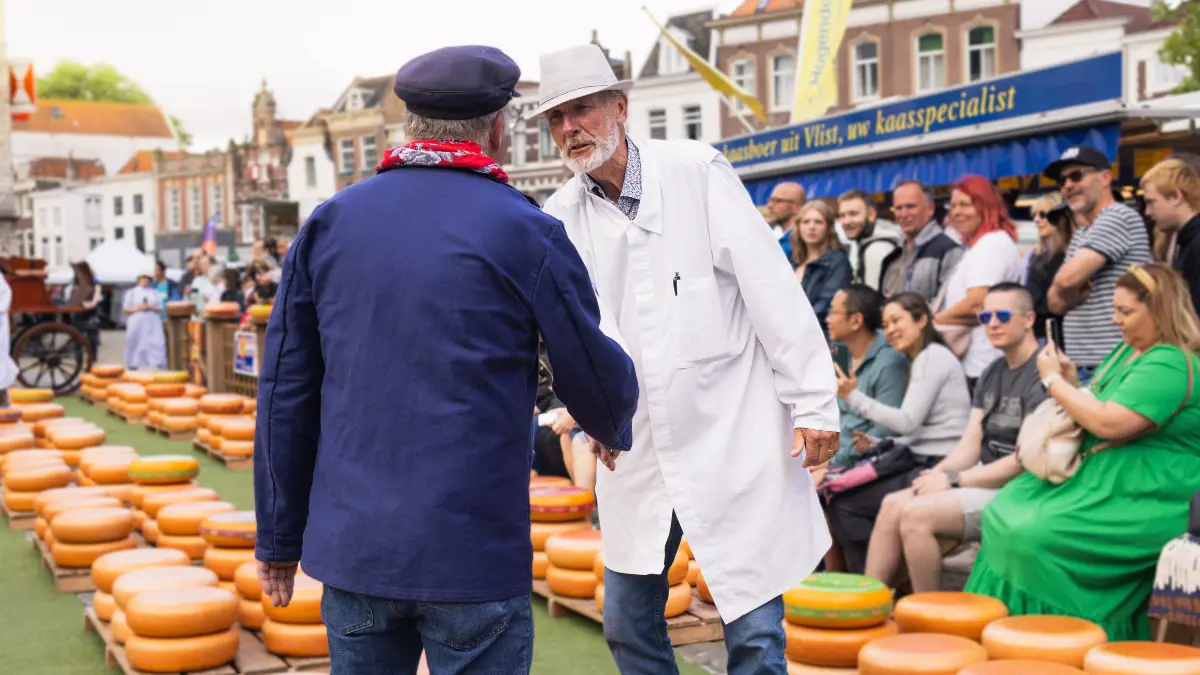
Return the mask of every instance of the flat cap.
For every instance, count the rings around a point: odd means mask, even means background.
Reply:
[[[520,76],[520,70],[516,63],[499,49],[485,46],[456,46],[439,49],[416,57],[401,67],[395,78],[394,91],[414,114],[437,119],[461,120],[482,117],[502,109],[517,94],[515,88]]]

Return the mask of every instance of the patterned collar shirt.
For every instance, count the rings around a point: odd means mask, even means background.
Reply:
[[[588,191],[603,199],[612,203],[631,221],[636,219],[642,195],[642,172],[639,152],[636,145],[626,136],[627,158],[626,170],[622,190],[617,201],[609,199],[600,185],[587,174],[582,174],[582,179]]]

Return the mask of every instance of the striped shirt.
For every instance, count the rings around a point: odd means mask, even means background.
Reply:
[[[1114,309],[1113,300],[1117,280],[1133,264],[1143,264],[1153,261],[1145,224],[1138,213],[1124,204],[1116,203],[1104,209],[1090,226],[1078,228],[1072,238],[1066,258],[1069,262],[1081,248],[1088,248],[1103,256],[1107,263],[1092,277],[1093,289],[1086,301],[1066,314],[1063,321],[1064,336],[1067,354],[1076,365],[1086,367],[1097,367],[1121,340],[1120,332],[1113,322]]]

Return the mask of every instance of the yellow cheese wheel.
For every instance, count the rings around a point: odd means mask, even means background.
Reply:
[[[321,657],[328,656],[328,643],[325,626],[321,623],[305,624],[289,624],[273,621],[268,617],[261,625],[261,634],[267,650],[274,654],[287,657]]]
[[[148,543],[157,546],[159,538],[161,533],[157,521],[152,519],[146,518],[139,529]],[[181,550],[180,553],[185,552]]]
[[[664,617],[669,618],[675,617],[685,613],[690,605],[692,597],[692,591],[691,586],[684,581],[684,582],[670,586],[668,597],[665,604]]]
[[[910,633],[896,635],[875,640],[863,646],[859,653],[858,667],[860,675],[955,675],[965,667],[987,661],[987,652],[977,643],[961,636],[929,633]]]
[[[77,481],[78,485],[88,487],[92,487],[97,486],[97,483],[85,475],[80,475]]]
[[[50,427],[56,425],[89,425],[89,421],[79,417],[58,417],[38,420],[32,424],[32,430],[36,438],[45,438]]]
[[[171,416],[189,417],[194,418],[199,411],[198,402],[193,398],[181,395],[177,397],[161,399],[159,402],[159,410],[165,414]]]
[[[819,666],[851,668],[857,665],[859,653],[863,646],[874,640],[895,635],[900,631],[895,622],[888,621],[883,624],[867,628],[841,629],[813,628],[784,621],[787,658],[800,663]]]
[[[66,450],[78,450],[102,445],[106,439],[106,434],[104,430],[93,425],[73,425],[71,426],[63,426],[51,427],[48,433],[48,437],[57,449]]]
[[[241,412],[244,404],[243,398],[236,394],[210,394],[202,395],[198,400],[199,409],[205,413],[216,414],[233,414]]]
[[[77,509],[64,512],[54,517],[50,524],[50,528],[57,542],[75,544],[90,544],[115,541],[127,538],[133,533],[133,516],[128,509],[120,507],[102,507]]]
[[[125,367],[120,364],[95,364],[90,368],[89,372],[94,375],[101,378],[118,378],[123,375],[125,371]]]
[[[1177,644],[1132,641],[1111,643],[1098,646],[1089,651],[1085,658],[1084,671],[1089,675],[1195,675],[1200,672],[1200,649]]]
[[[249,307],[248,310],[250,314],[253,318],[262,319],[269,318],[274,305],[268,304],[254,304]]]
[[[862,628],[882,624],[892,612],[892,591],[879,581],[863,575],[842,573],[818,573],[809,576],[798,586],[784,592],[785,616],[791,623],[820,628]]]
[[[54,500],[46,504],[42,511],[42,515],[53,528],[53,524],[58,515],[72,510],[117,507],[121,506],[120,501],[105,494],[96,496]]]
[[[4,490],[4,502],[7,509],[14,512],[33,512],[34,500],[39,493],[35,492],[17,492],[10,490],[6,487]]]
[[[240,304],[234,302],[208,302],[203,309],[205,316],[230,318],[238,316],[241,312]]]
[[[997,599],[978,594],[944,591],[911,594],[896,603],[894,618],[903,633],[939,633],[964,637],[979,642],[984,628],[993,621],[1007,617],[1009,613],[1006,606]]]
[[[197,486],[191,481],[182,483],[163,485],[145,485],[139,484],[135,486],[130,495],[129,502],[134,506],[140,509],[146,496],[158,493],[185,490],[191,490]]]
[[[14,424],[21,421],[23,417],[23,413],[20,409],[11,407],[0,408],[0,424],[7,425]]]
[[[9,400],[13,403],[35,403],[48,402],[54,400],[54,394],[52,390],[48,389],[41,389],[9,388]]]
[[[239,600],[239,623],[245,628],[249,630],[260,630],[266,618],[261,602],[258,600],[250,600],[243,598]]]
[[[175,484],[189,482],[199,473],[199,464],[195,457],[180,455],[159,455],[142,457],[130,465],[130,477],[133,482],[146,485]]]
[[[116,498],[123,504],[128,504],[135,484],[131,483],[120,483],[101,486],[109,496]]]
[[[120,574],[112,583],[111,592],[119,608],[125,609],[132,598],[141,593],[156,590],[178,588],[207,587],[217,588],[218,580],[215,574],[205,568],[186,565],[166,565],[140,568]]]
[[[217,668],[234,660],[237,654],[239,642],[239,632],[236,626],[227,630],[202,636],[183,638],[160,638],[146,637],[135,634],[129,637],[125,645],[126,657],[133,668],[150,673],[170,673],[189,672]]]
[[[680,548],[667,572],[668,582],[672,586],[683,583],[687,581],[688,566],[689,560],[686,553]]]
[[[700,572],[699,564],[694,560],[689,560],[688,566],[687,577],[687,582],[695,587],[697,585]]]
[[[284,607],[275,607],[268,596],[261,597],[261,603],[267,618],[275,622],[291,624],[322,623],[320,608],[323,586],[321,582],[301,573],[297,573],[293,585],[293,594],[288,605]]]
[[[702,573],[698,575],[696,589],[701,599],[710,604],[715,604],[712,597],[709,589],[706,583]]]
[[[47,521],[39,516],[35,520],[35,533],[38,538],[44,538],[49,526]]]
[[[25,430],[17,430],[17,431],[0,435],[0,454],[5,454],[21,450],[36,448],[36,440],[32,432]]]
[[[147,519],[145,513],[133,506],[131,510],[134,520],[135,529],[142,530]]]
[[[579,520],[590,516],[595,506],[595,499],[591,491],[585,488],[572,486],[550,486],[530,489],[530,517],[532,521],[543,522],[557,522]]]
[[[181,383],[162,383],[156,382],[150,384],[144,385],[147,397],[152,399],[157,398],[172,398],[182,396],[185,391],[185,386]]]
[[[256,562],[250,561],[239,565],[234,575],[234,584],[239,594],[244,598],[258,603],[261,599],[262,593],[261,583],[258,574],[258,566]]]
[[[99,543],[73,544],[62,542],[55,542],[52,547],[51,553],[55,562],[59,567],[68,568],[89,568],[97,558],[105,554],[116,551],[132,549],[137,548],[137,541],[131,536],[124,539]]]
[[[839,668],[807,665],[787,660],[787,671],[788,675],[858,675],[859,671],[854,668]]]
[[[103,497],[108,495],[103,488],[95,487],[86,488],[82,487],[69,487],[43,491],[37,496],[35,510],[44,518],[44,507],[51,502],[63,499],[76,499],[90,497]]]
[[[255,544],[256,530],[256,523],[254,511],[237,511],[235,512],[214,514],[205,519],[200,526],[200,535],[212,545],[233,548],[253,548]]]
[[[9,462],[3,474],[24,472],[32,469],[36,469],[52,467],[62,467],[67,466],[64,458],[38,457],[33,457],[29,458],[23,458]]]
[[[562,486],[573,486],[573,482],[568,478],[556,476],[536,476],[531,476],[530,483],[530,489],[543,487]]]
[[[153,373],[153,382],[158,383],[176,383],[185,384],[189,379],[189,372],[180,370],[174,370],[170,371],[161,371]]]
[[[133,382],[123,382],[110,385],[107,390],[110,396],[114,396],[123,403],[144,403],[147,399],[144,386],[141,384]]]
[[[140,417],[144,417],[148,411],[148,406],[144,403],[126,403],[124,407],[124,411],[126,415],[137,418]]]
[[[597,584],[594,595],[595,606],[598,612],[603,613],[604,597],[604,585],[602,582]]]
[[[256,413],[257,407],[257,402],[256,398],[250,397],[243,397],[243,405],[242,412],[246,414],[251,414]]]
[[[123,379],[128,382],[138,384],[144,386],[144,385],[155,382],[155,373],[150,371],[131,371],[127,370],[123,375]]]
[[[6,488],[15,492],[38,492],[49,489],[65,487],[71,483],[73,476],[72,469],[60,461],[58,465],[48,465],[21,467],[5,472],[4,483]]]
[[[191,637],[222,631],[234,625],[237,621],[239,612],[238,599],[235,594],[225,589],[208,587],[162,589],[140,593],[131,599],[124,610],[129,627],[135,634],[148,637],[172,638]]]
[[[1061,616],[1026,615],[999,619],[988,624],[982,631],[981,642],[992,660],[1020,659],[1055,662],[1079,668],[1083,667],[1085,654],[1092,648],[1108,642],[1106,632],[1099,626],[1083,619]]]
[[[92,600],[92,606],[97,618],[103,621],[110,621],[117,608],[115,601],[109,593],[97,590],[93,595]]]
[[[117,644],[124,645],[128,639],[132,636],[132,632],[128,626],[125,615],[121,610],[117,609],[113,613],[110,623],[110,628],[113,632],[114,640]]]
[[[53,550],[54,541],[52,532],[47,528],[43,536],[43,540],[48,550]]]
[[[197,426],[196,418],[193,416],[179,416],[167,415],[161,420],[160,424],[165,430],[179,432],[196,430]]]
[[[147,495],[142,499],[141,508],[149,517],[156,518],[160,509],[167,505],[176,504],[215,501],[219,498],[216,491],[210,488],[196,486],[189,489],[163,492]]]
[[[19,449],[0,455],[0,470],[6,470],[10,467],[26,462],[51,459],[63,460],[64,454],[62,451],[50,449]]]
[[[211,432],[204,426],[200,424],[197,417],[197,422],[198,426],[196,430],[195,439],[201,443],[206,444],[210,444],[212,437]]]
[[[64,410],[62,406],[56,403],[29,403],[25,404],[14,404],[13,407],[16,407],[22,411],[22,419],[26,422],[34,422],[45,419],[60,417],[64,417]]]
[[[532,574],[532,579],[544,579],[549,565],[549,561],[545,552],[541,551],[535,551],[533,555]]]
[[[236,441],[253,441],[255,432],[255,420],[248,418],[235,418],[220,421],[218,429],[220,434],[224,439]]]
[[[1085,675],[1083,670],[1058,663],[1041,661],[1023,660],[999,660],[976,664],[959,671],[958,675]]]
[[[682,538],[680,542],[680,550],[682,550],[688,558],[690,560],[694,560],[694,554],[692,553],[690,545],[688,543],[686,538]]]
[[[599,530],[588,529],[568,532],[551,536],[546,543],[546,552],[550,565],[564,569],[592,571],[596,554],[601,551],[601,534]]]
[[[191,398],[198,399],[208,393],[207,387],[190,383],[185,384],[185,396]]]
[[[254,448],[254,441],[242,441],[226,439],[222,439],[218,448],[223,456],[234,458],[245,458],[253,456]]]
[[[105,457],[92,459],[84,473],[98,485],[125,484],[130,484],[129,471],[130,465],[137,459],[136,455],[114,455]]]
[[[221,580],[234,581],[236,571],[241,564],[254,561],[255,550],[251,548],[229,548],[210,546],[205,552],[203,558],[204,566],[216,573]]]
[[[102,459],[114,456],[136,456],[138,453],[136,449],[131,446],[115,445],[103,445],[81,450],[81,467],[87,465],[92,458]]]
[[[191,563],[186,554],[173,549],[143,548],[134,550],[120,551],[106,554],[98,558],[92,565],[91,576],[93,583],[100,592],[111,593],[114,582],[122,575],[136,570],[159,567],[187,566]]]
[[[200,536],[178,536],[161,534],[156,532],[155,545],[162,548],[171,548],[180,550],[187,554],[192,560],[201,560],[210,544]],[[154,521],[147,520],[147,524]]]
[[[593,562],[593,571],[599,584],[604,584],[604,574],[605,570],[603,560],[603,556],[602,552],[597,552]]]
[[[235,506],[229,502],[208,500],[208,501],[174,503],[163,506],[158,510],[155,517],[161,532],[168,535],[183,536],[198,536],[200,525],[204,519],[211,515],[218,513],[232,512],[236,510]]]
[[[548,568],[546,574],[546,580],[550,591],[558,595],[574,598],[593,598],[597,582],[594,572],[590,569],[584,570],[577,570],[558,568],[551,564]]]

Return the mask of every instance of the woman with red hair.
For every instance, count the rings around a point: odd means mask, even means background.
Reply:
[[[953,186],[948,212],[950,225],[959,233],[967,250],[942,290],[940,301],[935,303],[935,325],[960,358],[971,388],[986,368],[1003,354],[988,340],[987,325],[982,323],[980,314],[988,288],[1001,282],[1020,282],[1022,270],[1021,257],[1016,245],[1017,232],[1001,197],[991,182],[981,176],[969,175],[962,178]],[[1017,318],[1008,313],[999,312],[988,316],[989,322],[1006,323]]]

